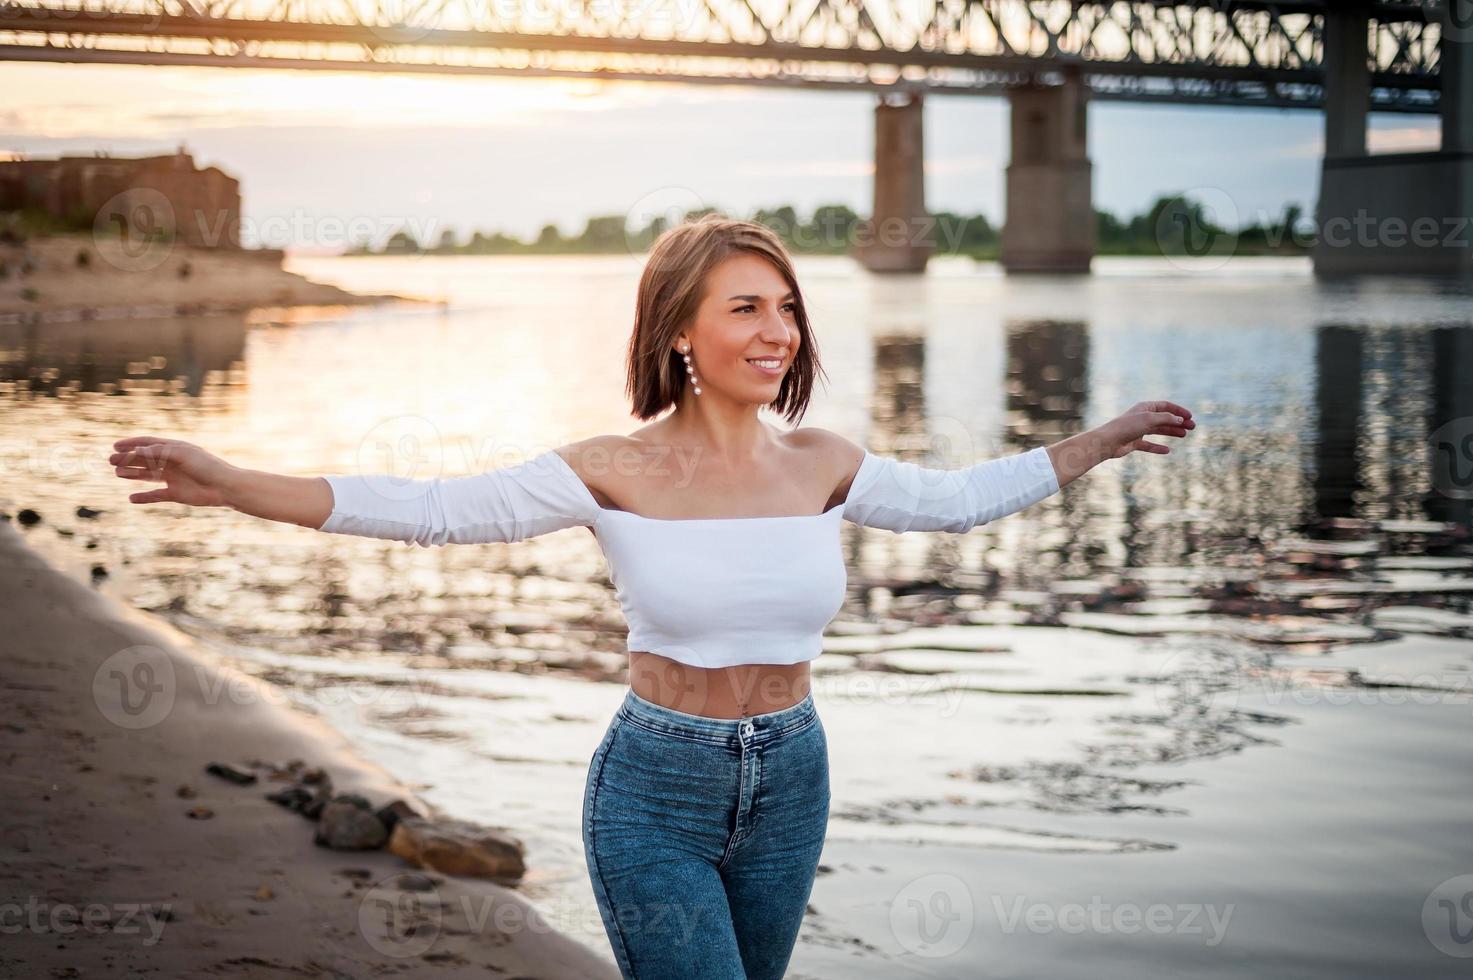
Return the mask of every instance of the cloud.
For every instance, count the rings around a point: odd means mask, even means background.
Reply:
[[[1440,125],[1435,123],[1418,123],[1420,124],[1391,127],[1371,127],[1367,133],[1367,148],[1370,153],[1418,152],[1438,149],[1440,145]],[[1285,146],[1273,155],[1289,158],[1320,158],[1324,152],[1323,135],[1316,138]]]

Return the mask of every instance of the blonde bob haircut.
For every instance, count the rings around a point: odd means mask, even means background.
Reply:
[[[649,421],[679,401],[689,381],[683,356],[673,347],[676,336],[691,323],[705,294],[707,274],[727,258],[744,252],[766,258],[778,271],[792,291],[800,343],[777,396],[768,406],[794,424],[805,414],[816,377],[822,374],[811,326],[790,257],[779,235],[760,223],[708,213],[693,221],[685,221],[663,232],[651,248],[639,282],[634,323],[627,354],[627,391],[635,417]]]

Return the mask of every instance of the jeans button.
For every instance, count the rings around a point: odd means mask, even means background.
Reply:
[[[744,735],[750,737],[753,732],[754,728],[753,724],[749,721],[744,721],[742,725],[742,731]]]

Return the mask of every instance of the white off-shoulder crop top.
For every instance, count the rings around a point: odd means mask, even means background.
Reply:
[[[325,476],[333,492],[333,509],[319,531],[399,540],[425,547],[457,543],[513,542],[573,526],[591,526],[608,563],[617,598],[628,625],[627,650],[652,652],[698,667],[796,663],[818,657],[824,630],[842,606],[847,584],[839,531],[840,520],[899,533],[916,529],[960,533],[1022,509],[1060,490],[1047,447],[1039,447],[958,470],[934,469],[866,452],[845,501],[817,515],[724,518],[658,519],[601,507],[574,470],[556,451],[549,450],[522,463],[468,476],[408,481],[381,474]]]

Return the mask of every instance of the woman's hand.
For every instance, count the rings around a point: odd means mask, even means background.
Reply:
[[[1136,450],[1166,455],[1171,450],[1165,445],[1147,440],[1144,436],[1153,435],[1185,437],[1188,431],[1196,426],[1189,410],[1169,401],[1146,401],[1138,403],[1119,416],[1100,426],[1096,431],[1103,437],[1106,459],[1120,458]]]
[[[131,503],[173,502],[196,506],[224,506],[249,515],[319,530],[333,510],[334,496],[328,481],[321,477],[295,477],[237,467],[186,441],[141,435],[116,441],[110,460],[118,477],[165,483],[163,487],[130,494]]]
[[[115,475],[127,479],[163,482],[166,486],[130,494],[129,501],[136,504],[172,502],[196,506],[229,506],[225,493],[226,479],[234,468],[223,460],[189,442],[152,436],[136,436],[115,441],[109,461],[115,468]]]
[[[1119,416],[1097,427],[1074,435],[1048,447],[1051,459],[1060,487],[1066,486],[1104,461],[1122,457],[1136,450],[1160,454],[1170,453],[1167,446],[1145,439],[1149,435],[1165,435],[1183,437],[1196,425],[1189,410],[1169,401],[1148,401],[1138,403]]]

